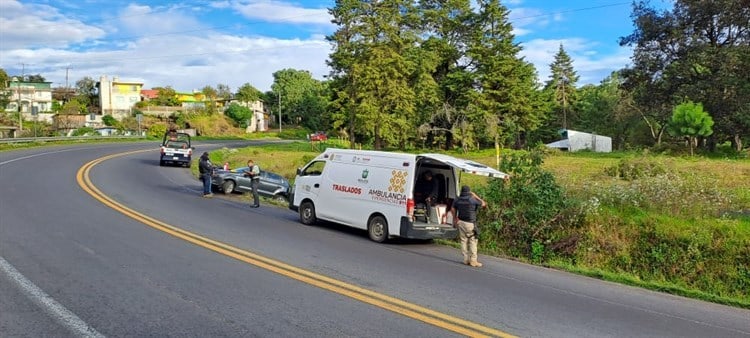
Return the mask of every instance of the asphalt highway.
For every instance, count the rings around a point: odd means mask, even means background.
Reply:
[[[0,337],[82,336],[279,337],[440,337],[467,336],[576,337],[750,337],[750,311],[653,292],[497,258],[481,257],[484,267],[477,269],[462,265],[459,250],[426,242],[401,241],[385,244],[370,242],[365,232],[330,224],[306,226],[299,223],[297,214],[285,208],[266,204],[255,210],[237,196],[201,198],[201,184],[186,168],[158,166],[158,144],[152,143],[89,144],[28,149],[0,153]],[[253,143],[198,143],[196,153],[224,146],[247,146]]]

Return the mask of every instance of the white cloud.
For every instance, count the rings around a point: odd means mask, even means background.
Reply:
[[[2,40],[0,40],[0,53],[4,56],[6,51],[19,48],[33,48],[43,46],[63,47],[90,39],[104,36],[105,32],[101,29],[87,25],[77,20],[63,17],[56,8],[44,5],[30,4],[24,4],[14,0],[10,1],[4,0],[0,2],[0,32],[2,32]],[[0,57],[5,62],[4,57]]]
[[[331,25],[331,17],[326,8],[318,8],[320,9],[298,7],[288,3],[271,0],[251,0],[247,1],[240,1],[233,3],[232,7],[242,15],[249,19],[259,19],[270,22],[281,23],[312,24]]]
[[[194,17],[184,13],[178,8],[154,10],[152,7],[132,4],[124,9],[118,16],[119,23],[118,27],[123,27],[126,31],[145,36],[184,31],[186,27],[190,27],[191,32],[198,32],[207,27]]]
[[[511,8],[508,18],[514,28],[514,35],[519,36],[530,34],[537,30],[542,30],[554,23],[561,21],[565,18],[560,14],[548,13],[536,8],[531,8],[520,7],[516,8]]]
[[[329,44],[321,38],[305,40],[286,40],[263,37],[253,38],[216,34],[208,37],[174,36],[145,37],[129,43],[127,48],[117,50],[76,52],[54,49],[14,51],[9,55],[12,59],[21,58],[34,65],[34,69],[27,69],[27,73],[40,73],[56,86],[65,85],[65,68],[70,67],[69,82],[73,83],[86,75],[98,79],[100,75],[117,76],[124,80],[144,81],[144,87],[170,86],[180,91],[189,91],[209,85],[226,84],[235,89],[247,82],[263,91],[269,90],[273,80],[272,73],[281,69],[290,68],[310,71],[315,78],[322,79],[328,70],[325,64],[329,51]]]
[[[573,61],[573,66],[579,77],[578,85],[597,84],[613,71],[621,69],[629,64],[632,52],[629,48],[619,47],[611,54],[603,55],[596,51],[597,43],[581,38],[570,38],[568,39],[557,39],[553,40],[537,39],[522,43],[523,49],[520,55],[533,64],[537,69],[539,81],[543,83],[549,79],[550,73],[550,64],[552,63],[561,43],[564,49]]]

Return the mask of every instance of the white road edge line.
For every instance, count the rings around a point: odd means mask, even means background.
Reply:
[[[13,267],[10,263],[0,256],[0,271],[9,276],[11,281],[15,283],[26,295],[28,298],[42,309],[56,321],[78,337],[105,337],[55,300],[34,284]]]

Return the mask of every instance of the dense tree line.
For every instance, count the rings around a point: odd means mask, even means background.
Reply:
[[[514,41],[507,9],[498,1],[477,1],[474,7],[469,0],[375,1],[338,0],[330,11],[338,28],[328,39],[334,47],[328,63],[332,70],[329,81],[331,128],[343,132],[352,142],[369,143],[376,148],[410,145],[453,148],[456,141],[465,146],[496,144],[519,147],[553,140],[562,127],[613,136],[616,148],[661,144],[672,121],[675,107],[689,101],[700,103],[715,121],[714,132],[698,136],[708,148],[728,141],[738,150],[747,143],[750,130],[750,7],[748,1],[726,0],[718,1],[678,0],[670,10],[656,11],[646,0],[634,3],[632,16],[636,29],[631,35],[621,38],[620,44],[634,46],[633,65],[613,73],[599,84],[576,87],[578,77],[572,66],[572,60],[561,45],[550,68],[551,75],[542,88],[533,67],[518,55],[522,48]]]

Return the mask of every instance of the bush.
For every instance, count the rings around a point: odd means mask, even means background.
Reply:
[[[717,179],[713,179],[692,172],[681,175],[675,174],[662,174],[633,181],[608,185],[594,185],[584,188],[603,205],[610,206],[623,210],[636,208],[673,216],[692,217],[715,217],[723,210],[731,210],[733,202],[729,195],[719,190]]]
[[[499,168],[513,177],[509,181],[493,180],[481,193],[489,202],[487,213],[480,213],[479,225],[485,224],[482,234],[484,245],[497,245],[492,250],[506,250],[511,256],[524,256],[535,262],[542,262],[553,257],[572,257],[576,250],[581,237],[578,228],[582,225],[584,215],[581,204],[567,198],[563,189],[556,183],[553,175],[541,168],[542,154],[538,152],[517,152],[504,157]]]
[[[156,138],[158,139],[162,139],[167,130],[167,126],[164,124],[155,124],[153,125],[152,125],[148,128],[147,133],[148,137]]]
[[[648,177],[666,174],[668,168],[664,163],[647,157],[641,157],[637,158],[625,158],[620,160],[616,166],[606,168],[605,172],[607,175],[631,181],[644,177]]]
[[[278,137],[284,139],[300,139],[305,140],[307,139],[307,135],[312,133],[306,129],[297,127],[291,127],[284,129],[279,133],[278,132]]]
[[[103,123],[107,126],[116,126],[118,122],[117,121],[113,116],[109,115],[104,115],[102,118]]]
[[[82,127],[77,129],[70,135],[73,136],[91,136],[96,135],[96,131],[93,128],[89,127]]]

